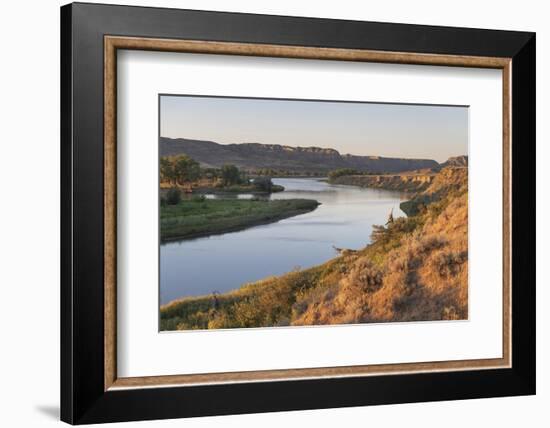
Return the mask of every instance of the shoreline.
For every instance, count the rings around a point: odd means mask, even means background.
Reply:
[[[318,202],[314,208],[309,210],[298,210],[289,212],[273,218],[254,221],[249,223],[228,228],[220,231],[208,231],[192,233],[187,235],[162,238],[160,239],[161,244],[166,243],[192,240],[205,237],[222,235],[227,233],[231,233],[244,230],[258,226],[275,223],[281,220],[310,212],[316,209],[321,203]]]
[[[397,191],[406,193],[415,194],[425,190],[430,186],[436,174],[431,173],[427,174],[390,174],[368,175],[345,175],[326,180],[331,184],[348,185],[362,188],[366,188]]]
[[[233,199],[229,200],[209,199],[198,203],[191,201],[185,201],[176,206],[164,208],[168,213],[161,217],[160,236],[160,244],[164,243],[191,240],[203,237],[214,236],[248,229],[253,227],[277,222],[281,220],[310,212],[316,209],[321,203],[312,199],[285,199],[269,201],[261,201]],[[243,209],[247,209],[247,213],[243,216]],[[173,211],[173,215],[169,215],[169,210]],[[170,226],[169,221],[175,222]]]
[[[214,187],[194,187],[190,193],[185,192],[185,187],[181,186],[174,186],[183,193],[193,196],[194,195],[237,195],[241,194],[264,195],[268,195],[272,193],[284,192],[285,188],[279,185],[273,185],[271,191],[259,190],[253,186],[246,186]],[[166,193],[169,189],[174,187],[166,187],[160,186],[160,194]]]
[[[216,292],[195,296],[181,296],[160,305],[160,331],[197,329],[201,330],[261,327],[325,325],[356,323],[447,320],[468,319],[468,176],[462,171],[448,169],[439,174],[426,192],[417,195],[409,203],[420,207],[410,216],[397,218],[383,225],[373,226],[370,241],[367,245],[353,252],[343,252],[325,262],[309,267],[244,283],[239,287],[220,293]]]

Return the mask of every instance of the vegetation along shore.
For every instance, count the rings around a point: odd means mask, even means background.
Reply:
[[[162,157],[160,162],[161,184],[160,228],[162,241],[188,239],[226,233],[273,222],[312,211],[320,204],[316,200],[302,199],[272,200],[260,197],[285,190],[282,186],[274,184],[269,176],[257,175],[252,177],[246,172],[231,164],[225,164],[219,168],[202,167],[198,162],[186,155]],[[233,197],[238,194],[250,194],[255,196],[249,199],[240,199]],[[217,195],[216,199],[208,199],[204,194]]]
[[[161,330],[229,328],[404,321],[419,321],[467,318],[468,236],[468,167],[445,164],[442,169],[416,189],[410,200],[401,205],[409,217],[388,220],[387,224],[373,227],[370,244],[359,250],[341,250],[338,256],[320,265],[247,284],[235,290],[222,294],[188,297],[173,301],[161,307]],[[165,206],[162,211],[169,220],[168,210],[184,210],[190,204],[209,204],[209,199],[197,202],[187,201],[187,205]],[[367,174],[337,174],[331,179],[358,180],[350,176],[367,176]],[[188,208],[199,216],[201,208]],[[214,210],[213,205],[205,207],[206,212]],[[252,206],[260,201],[246,201]],[[408,183],[400,178],[401,183]]]
[[[190,199],[182,200],[173,205],[166,205],[161,207],[160,229],[162,241],[187,239],[225,233],[245,229],[250,227],[273,222],[286,218],[306,213],[315,209],[319,205],[318,201],[306,199],[270,200],[260,199],[207,199],[203,196],[198,196]]]

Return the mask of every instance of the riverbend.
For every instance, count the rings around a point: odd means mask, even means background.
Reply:
[[[399,208],[400,202],[406,199],[406,195],[399,192],[330,184],[319,179],[297,178],[282,178],[272,180],[275,184],[284,186],[285,191],[269,195],[270,200],[294,199],[318,201],[321,205],[311,211],[275,222],[255,226],[245,230],[172,242],[162,242],[160,249],[160,304],[165,304],[173,300],[189,296],[207,295],[216,292],[223,293],[241,286],[247,283],[324,263],[337,255],[335,248],[357,249],[365,247],[369,243],[372,226],[385,223],[390,212],[396,217],[405,215]],[[239,198],[253,198],[247,194],[235,196]]]

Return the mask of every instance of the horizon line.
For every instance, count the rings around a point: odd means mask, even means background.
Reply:
[[[200,139],[181,137],[170,137],[159,135],[159,139],[162,138],[173,140],[180,140],[197,141],[214,143],[221,146],[232,145],[258,144],[264,146],[274,146],[296,148],[314,148],[324,150],[332,150],[336,152],[341,156],[348,156],[367,157],[393,159],[427,160],[431,160],[439,164],[446,162],[440,162],[433,158],[397,157],[393,156],[371,155],[360,155],[349,153],[342,153],[337,149],[331,147],[327,148],[319,146],[292,146],[276,143],[245,142],[237,143],[228,143],[224,144],[213,140],[205,139]],[[446,160],[457,157],[464,157],[468,158],[468,154],[458,154],[460,155],[449,156]]]

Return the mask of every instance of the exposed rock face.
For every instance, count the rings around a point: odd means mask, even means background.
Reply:
[[[315,147],[293,147],[280,145],[251,143],[221,145],[211,141],[180,139],[160,138],[160,155],[165,156],[181,154],[186,154],[199,162],[205,167],[219,167],[227,163],[233,164],[243,169],[252,170],[264,168],[296,172],[326,173],[339,168],[352,168],[362,171],[398,173],[398,172],[430,168],[439,169],[440,165],[435,160],[423,159],[387,158],[374,156],[341,155],[336,149]]]
[[[429,186],[410,200],[401,203],[400,207],[408,216],[412,215],[416,215],[422,211],[423,207],[447,197],[447,195],[453,192],[458,193],[463,193],[468,191],[468,168],[462,167],[445,167],[434,177]]]
[[[342,156],[345,160],[347,166],[361,171],[365,170],[376,173],[381,173],[385,172],[396,173],[406,171],[410,171],[422,169],[439,169],[440,165],[435,160],[419,159],[393,158],[387,158],[376,156],[359,156],[346,154]]]
[[[452,157],[450,157],[447,161],[440,165],[444,168],[449,166],[454,167],[467,167],[468,165],[468,156],[464,155],[460,156]]]
[[[331,183],[336,184],[353,185],[361,187],[377,188],[381,189],[405,191],[409,192],[420,192],[428,188],[434,179],[436,173],[430,173],[418,174],[412,173],[408,174],[405,173],[401,174],[391,174],[369,175],[355,175],[341,176],[330,180]]]

